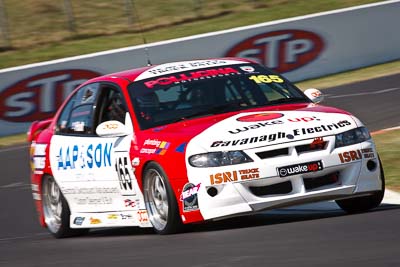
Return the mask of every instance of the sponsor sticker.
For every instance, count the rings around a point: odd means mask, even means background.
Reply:
[[[121,213],[120,216],[122,220],[126,220],[133,219],[133,216],[130,214],[125,214]]]
[[[108,214],[107,217],[107,219],[114,220],[118,219],[119,216],[116,214]]]
[[[336,123],[326,124],[322,124],[318,126],[306,128],[301,128],[293,129],[292,133],[280,132],[274,133],[266,135],[248,137],[240,139],[228,140],[223,140],[213,141],[209,147],[216,147],[237,146],[255,143],[264,142],[273,142],[277,140],[288,138],[289,139],[293,139],[297,136],[306,136],[312,134],[327,132],[330,132],[336,129],[340,129],[353,124],[347,120],[343,120]],[[229,130],[229,133],[235,134],[263,127],[274,124],[282,124],[282,121],[277,121],[267,124],[263,123],[259,123],[244,127],[233,130]]]
[[[278,175],[281,177],[285,177],[295,175],[323,170],[323,168],[322,161],[315,161],[311,162],[303,163],[287,166],[277,168]]]
[[[74,197],[74,202],[78,205],[112,205],[113,203],[112,199],[111,197],[103,196],[87,196],[85,197]]]
[[[214,77],[239,74],[241,73],[239,71],[231,67],[222,67],[220,68],[200,70],[196,70],[191,72],[165,76],[159,77],[153,80],[149,80],[144,82],[144,84],[147,88],[151,89],[157,86],[163,86],[172,84],[176,84],[190,81],[195,80],[203,79],[209,77]]]
[[[84,145],[68,145],[60,147],[57,157],[58,166],[58,170],[84,169],[86,168],[91,169],[96,168],[111,167],[111,154],[113,146],[113,143],[109,143],[103,143]]]
[[[119,194],[119,189],[116,187],[111,187],[113,186],[107,187],[80,187],[76,186],[72,187],[61,186],[61,191],[62,191],[64,195],[69,194],[92,195],[90,194]]]
[[[181,201],[183,201],[183,208],[184,212],[194,211],[199,209],[198,201],[198,197],[197,195],[201,185],[201,183],[195,185],[191,183],[188,183],[184,185],[180,198]]]
[[[125,207],[136,207],[136,202],[134,200],[130,199],[125,199],[124,201]]]
[[[301,117],[289,118],[279,119],[284,116],[284,114],[278,113],[260,113],[256,114],[248,115],[237,118],[236,120],[242,122],[256,122],[252,124],[239,128],[234,129],[236,130],[228,130],[229,133],[234,134],[260,128],[279,124],[283,124],[289,122],[300,122],[321,121],[316,116],[308,117],[309,116]]]
[[[251,66],[240,66],[239,68],[244,71],[247,72],[251,72],[249,73],[254,72],[255,72],[255,68]]]
[[[272,120],[280,118],[284,116],[282,113],[276,113],[264,112],[266,113],[261,113],[249,115],[244,116],[237,118],[237,121],[246,122],[255,122]]]
[[[213,185],[231,182],[242,181],[250,180],[259,178],[260,177],[259,168],[254,168],[250,169],[245,169],[237,171],[231,171],[218,173],[210,175],[210,184]]]
[[[85,219],[85,217],[76,217],[73,222],[75,225],[80,225],[78,226],[82,225]]]
[[[223,66],[234,64],[242,64],[242,61],[230,60],[226,60],[216,59],[214,60],[198,60],[190,61],[175,63],[168,63],[156,66],[144,72],[137,77],[135,81],[143,80],[146,79],[163,75],[167,75],[178,72],[194,70],[202,68],[218,67]]]
[[[367,148],[365,149],[353,150],[341,153],[338,154],[341,163],[349,163],[349,162],[361,160],[362,158],[366,158],[366,159],[375,157],[374,152],[372,148]]]
[[[103,223],[102,222],[100,219],[96,218],[90,217],[90,224],[94,225],[99,224]]]
[[[166,141],[161,141],[157,139],[146,139],[143,144],[143,146],[147,146],[148,147],[143,147],[140,151],[140,153],[145,154],[150,154],[165,155],[165,154],[168,150],[169,146],[170,148],[171,143]]]
[[[141,210],[137,211],[138,222],[139,221],[141,223],[145,223],[149,222],[148,214],[146,210]]]
[[[263,142],[272,142],[278,139],[282,139],[286,137],[286,134],[283,132],[277,132],[279,133],[275,133],[266,135],[256,136],[245,138],[226,141],[223,140],[219,141],[214,141],[211,145],[211,147],[218,147],[235,146],[249,144]]]

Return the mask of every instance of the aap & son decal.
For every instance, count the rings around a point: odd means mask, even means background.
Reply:
[[[315,60],[322,52],[325,46],[323,38],[316,33],[303,30],[288,29],[286,30],[272,31],[256,35],[248,38],[235,45],[224,55],[228,57],[244,57],[262,64],[280,73],[285,73],[299,68]]]

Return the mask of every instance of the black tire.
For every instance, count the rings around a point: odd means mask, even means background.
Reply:
[[[46,224],[48,230],[54,237],[58,238],[62,238],[81,235],[87,233],[88,229],[70,229],[70,210],[68,204],[60,190],[56,182],[53,177],[49,175],[44,175],[42,182],[42,205]]]
[[[379,206],[383,199],[385,190],[385,180],[383,168],[379,158],[380,173],[380,177],[382,182],[382,186],[380,191],[375,191],[372,195],[347,199],[340,200],[336,200],[337,205],[346,212],[352,214],[356,213],[360,213],[368,211]]]
[[[160,165],[154,162],[150,162],[145,168],[143,176],[143,184],[145,205],[148,213],[149,219],[156,233],[164,235],[167,234],[173,234],[181,231],[183,227],[183,224],[180,218],[178,205],[167,175]]]

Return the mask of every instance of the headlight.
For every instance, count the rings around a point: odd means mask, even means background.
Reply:
[[[223,152],[213,152],[194,155],[189,157],[189,162],[191,166],[196,167],[215,167],[231,165],[239,164],[243,163],[252,162],[253,160],[247,155],[242,151],[225,151]]]
[[[363,127],[358,127],[360,128],[353,129],[336,135],[335,144],[336,148],[355,144],[363,142],[367,140],[371,139],[371,137],[367,128]]]

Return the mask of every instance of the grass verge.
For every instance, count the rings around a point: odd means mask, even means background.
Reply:
[[[153,0],[150,5],[145,0],[135,1],[142,27],[139,27],[138,18],[132,26],[126,23],[127,18],[123,13],[123,7],[111,1],[103,0],[74,1],[76,14],[77,30],[73,35],[65,29],[64,16],[60,5],[61,1],[34,0],[24,1],[6,1],[6,7],[9,17],[11,40],[11,50],[0,51],[0,68],[3,68],[38,62],[135,45],[144,43],[139,28],[143,29],[144,35],[149,43],[220,30],[320,12],[383,1],[380,0],[251,0],[184,1],[180,0],[169,1],[167,6],[163,0]],[[196,2],[201,4],[201,10],[194,11],[193,6]],[[2,39],[0,35],[0,49]]]
[[[376,144],[377,148],[379,154],[384,168],[386,183],[387,188],[400,192],[400,176],[399,178],[400,170],[400,130],[394,130],[382,133],[372,136]]]
[[[18,134],[9,136],[1,137],[0,138],[0,148],[3,147],[7,146],[18,145],[27,144],[27,137],[26,133],[22,133],[24,134]]]

